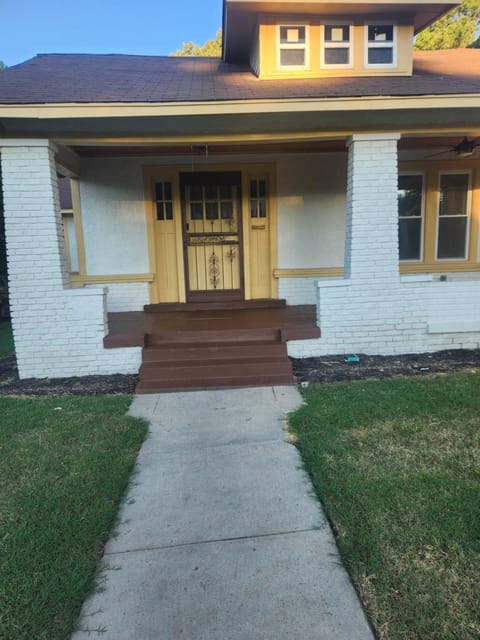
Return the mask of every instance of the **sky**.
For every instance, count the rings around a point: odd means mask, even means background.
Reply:
[[[73,2],[54,0],[0,0],[0,60],[10,67],[41,53],[118,53],[148,55],[166,55],[180,48],[183,42],[190,41],[202,44],[208,39],[214,38],[217,29],[221,27],[222,9],[222,0],[77,0]]]

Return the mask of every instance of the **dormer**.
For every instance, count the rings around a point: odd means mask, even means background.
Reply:
[[[226,62],[248,64],[256,75],[263,79],[336,77],[357,76],[407,76],[412,74],[413,36],[459,3],[445,0],[416,2],[400,0],[334,2],[330,0],[224,0],[224,36],[223,55]]]

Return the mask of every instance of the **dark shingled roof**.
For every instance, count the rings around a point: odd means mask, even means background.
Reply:
[[[373,77],[259,80],[248,68],[225,63],[218,59],[119,55],[69,54],[42,54],[0,73],[0,104],[84,103],[89,102],[168,102],[298,98],[325,98],[371,96],[403,96],[465,94],[480,93],[480,49],[458,49],[441,51],[415,52],[413,77]]]

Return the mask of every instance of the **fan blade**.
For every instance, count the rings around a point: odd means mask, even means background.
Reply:
[[[450,147],[448,150],[442,151],[432,154],[423,157],[426,159],[438,156],[445,154],[451,153],[455,151],[455,149],[454,147]]]

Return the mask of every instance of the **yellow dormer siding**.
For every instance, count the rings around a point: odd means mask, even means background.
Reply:
[[[372,16],[365,19],[350,19],[346,16],[333,17],[262,15],[259,19],[254,50],[259,52],[255,57],[254,72],[262,79],[367,76],[407,76],[412,75],[414,27],[404,18],[393,20],[391,16]]]

